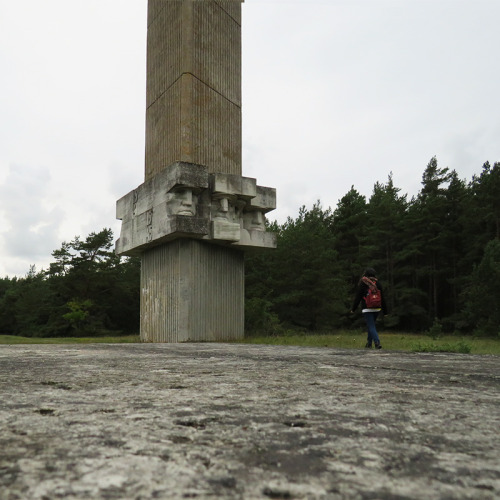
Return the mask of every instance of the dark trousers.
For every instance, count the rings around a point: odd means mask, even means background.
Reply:
[[[378,345],[380,342],[376,328],[376,320],[379,313],[377,312],[363,312],[363,316],[367,325],[367,333],[368,331],[367,339],[367,343],[370,344],[373,342]]]

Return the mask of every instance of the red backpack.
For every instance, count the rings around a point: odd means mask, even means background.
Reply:
[[[376,280],[372,280],[366,277],[363,277],[362,280],[368,287],[368,291],[364,298],[365,300],[367,310],[368,309],[381,308],[382,302],[381,290],[378,289],[376,282]]]

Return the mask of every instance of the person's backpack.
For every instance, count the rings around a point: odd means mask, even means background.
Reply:
[[[367,293],[364,297],[367,309],[381,308],[382,302],[381,290],[378,289],[375,279],[373,281],[366,277],[363,277],[362,280],[368,287]]]

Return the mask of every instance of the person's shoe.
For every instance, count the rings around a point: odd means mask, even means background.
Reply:
[[[382,349],[382,347],[380,343],[375,343],[375,348],[378,349]]]
[[[370,349],[372,348],[372,344],[368,342],[367,342],[365,346],[365,348],[369,348]]]

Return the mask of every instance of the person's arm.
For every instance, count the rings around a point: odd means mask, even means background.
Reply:
[[[353,302],[351,309],[351,313],[352,313],[356,310],[364,295],[364,288],[362,284],[360,284],[357,289],[356,295]]]

